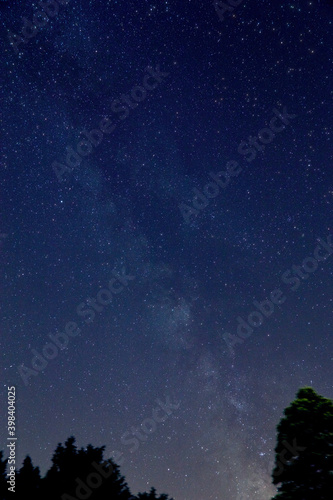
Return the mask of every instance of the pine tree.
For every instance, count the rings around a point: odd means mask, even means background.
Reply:
[[[72,436],[67,439],[64,446],[59,442],[57,446],[52,458],[52,465],[42,482],[42,489],[43,495],[48,495],[50,500],[58,500],[63,492],[69,489],[69,485],[79,472],[77,460],[77,449],[75,445],[75,438]]]
[[[273,484],[278,485],[278,492],[273,500],[327,500],[333,498],[333,402],[329,399],[319,395],[310,387],[299,389],[295,400],[284,411],[284,416],[277,427],[278,432],[275,461],[276,465],[273,471]]]
[[[80,499],[99,500],[174,500],[163,494],[158,497],[154,488],[148,493],[141,493],[137,496],[132,496],[124,476],[121,475],[119,466],[111,459],[103,460],[105,446],[95,447],[89,444],[86,448],[77,449],[75,439],[72,435],[64,444],[58,443],[52,458],[52,464],[50,468],[41,480],[38,466],[34,467],[29,456],[25,458],[22,468],[17,472],[17,487],[15,497],[19,500],[23,500],[27,497],[36,500],[74,500]],[[0,500],[7,500],[14,495],[8,495],[8,489],[6,471],[7,460],[2,459],[3,455],[0,451]]]
[[[128,500],[131,496],[130,491],[124,478],[120,473],[118,465],[111,460],[104,461],[103,457],[105,446],[99,447],[94,447],[90,444],[85,448],[77,449],[74,437],[71,437],[66,441],[64,446],[59,442],[52,459],[52,466],[43,481],[43,489],[44,495],[48,495],[48,500],[70,500],[78,498],[78,491],[91,500]]]
[[[17,491],[15,497],[18,500],[23,500],[27,497],[27,492],[35,499],[39,499],[40,491],[41,481],[39,468],[33,466],[30,456],[26,456],[23,462],[22,468],[18,471],[16,479],[16,489]]]

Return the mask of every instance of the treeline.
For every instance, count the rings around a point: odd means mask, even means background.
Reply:
[[[333,401],[318,394],[310,386],[299,390],[294,401],[284,411],[284,415],[277,427],[277,443],[275,449],[275,466],[272,472],[272,483],[277,486],[277,493],[272,500],[332,500],[333,496]],[[52,465],[45,475],[41,477],[39,468],[34,466],[29,455],[25,458],[22,468],[15,472],[15,493],[7,490],[11,487],[8,466],[8,459],[4,460],[0,451],[0,500],[25,500],[27,496],[36,500],[170,500],[167,494],[158,495],[153,487],[149,493],[140,493],[132,495],[124,477],[120,473],[119,466],[111,459],[103,460],[105,446],[96,448],[91,445],[80,449],[75,446],[75,437],[70,437],[63,445],[59,443],[52,457]]]
[[[26,500],[27,496],[35,500],[150,500],[174,500],[165,494],[157,496],[155,488],[151,489],[149,493],[140,493],[136,495],[132,495],[124,477],[121,475],[119,467],[112,459],[103,460],[105,446],[97,447],[89,445],[85,448],[78,449],[75,444],[75,437],[69,437],[63,446],[60,442],[52,456],[52,465],[43,478],[38,467],[34,466],[30,457],[26,457],[21,468],[13,476],[8,476],[10,470],[8,460],[3,460],[3,452],[0,452],[0,496],[1,500],[13,499],[18,500]],[[13,485],[11,487],[11,477],[14,478]]]

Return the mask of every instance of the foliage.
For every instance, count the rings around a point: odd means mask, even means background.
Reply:
[[[277,427],[278,434],[277,439],[275,465],[272,476],[274,484],[278,485],[278,492],[273,500],[327,500],[333,498],[333,402],[317,393],[310,387],[306,387],[299,390],[294,401],[284,411],[284,416]]]

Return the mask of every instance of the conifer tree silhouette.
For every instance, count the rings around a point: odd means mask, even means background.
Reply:
[[[41,480],[39,467],[34,467],[31,459],[29,455],[24,459],[21,469],[18,472],[16,476],[16,487],[15,500],[25,500],[28,491],[32,495],[34,499],[40,499],[40,494]]]
[[[111,460],[104,461],[103,457],[105,446],[94,448],[90,443],[86,448],[82,448],[78,450],[75,444],[75,438],[72,436],[66,441],[64,446],[59,442],[52,459],[52,465],[43,482],[43,491],[49,495],[50,500],[68,500],[77,499],[79,495],[94,500],[128,500],[131,495],[130,491],[124,478],[120,473],[118,465]]]
[[[161,500],[174,500],[171,498],[169,499],[169,496],[165,494],[161,494],[158,498],[156,494],[156,489],[153,487],[152,487],[149,493],[139,493],[137,497],[140,500],[156,500],[154,499]]]
[[[71,435],[63,444],[59,442],[52,456],[52,465],[41,479],[39,468],[34,466],[29,455],[24,459],[21,469],[16,473],[16,488],[15,497],[8,493],[7,475],[8,471],[7,460],[3,460],[3,455],[0,451],[0,500],[6,500],[14,498],[18,500],[24,500],[28,497],[37,500],[141,500],[174,500],[163,494],[157,497],[155,488],[151,489],[150,493],[141,493],[137,496],[132,495],[125,479],[121,474],[119,466],[111,459],[106,460],[103,458],[105,446],[95,447],[90,444],[83,448],[78,449],[75,443],[75,438]]]

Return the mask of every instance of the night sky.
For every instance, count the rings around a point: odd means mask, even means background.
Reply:
[[[176,0],[63,0],[45,14],[37,14],[38,30],[31,22],[39,3],[26,0],[0,1],[2,97],[0,218],[1,292],[1,404],[5,407],[8,386],[17,386],[18,465],[28,453],[45,474],[57,443],[74,434],[78,445],[106,446],[105,457],[116,456],[133,494],[154,487],[178,500],[268,500],[276,491],[271,482],[277,423],[300,387],[309,385],[325,397],[333,398],[332,280],[333,248],[332,205],[332,61],[333,3],[329,0],[264,1],[258,0],[230,1],[228,9],[204,1]],[[168,402],[172,404],[163,422],[152,423],[152,414]],[[6,414],[2,411],[0,425],[2,443],[7,438]],[[42,351],[50,358],[43,363]]]

